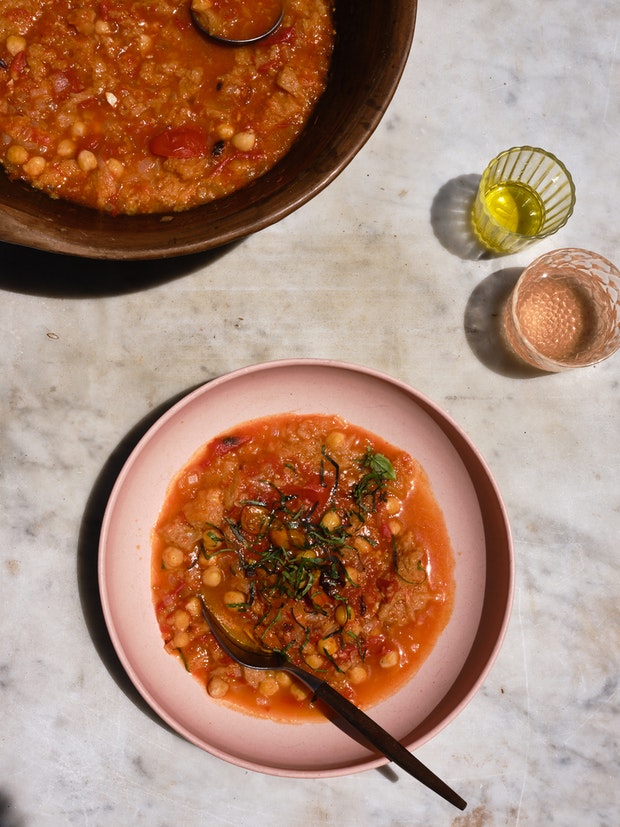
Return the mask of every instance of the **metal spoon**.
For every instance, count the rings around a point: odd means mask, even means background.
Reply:
[[[233,639],[220,622],[208,608],[203,598],[199,595],[203,615],[219,645],[231,658],[245,666],[253,669],[282,670],[294,675],[312,690],[314,699],[318,698],[335,712],[369,743],[407,772],[460,810],[466,809],[466,802],[444,782],[418,760],[399,742],[373,720],[324,681],[295,665],[283,654],[271,650],[251,649]]]
[[[254,44],[266,38],[275,32],[281,24],[284,12],[282,4],[280,4],[279,13],[273,23],[264,31],[249,37],[239,37],[234,35],[234,23],[230,33],[226,24],[212,9],[210,2],[203,0],[192,0],[190,10],[193,21],[198,28],[213,40],[226,45],[235,46],[242,46]]]

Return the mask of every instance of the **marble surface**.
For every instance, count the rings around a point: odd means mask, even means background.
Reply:
[[[616,212],[620,173],[620,12],[617,0],[503,3],[421,2],[413,49],[400,88],[378,130],[351,165],[328,189],[286,220],[218,254],[150,264],[96,264],[0,245],[0,483],[1,487],[0,820],[2,827],[225,825],[312,827],[319,825],[393,827],[408,825],[616,825],[620,819],[619,707],[618,438],[620,355],[590,369],[538,376],[518,370],[496,343],[497,308],[523,267],[538,254],[557,247],[579,245],[620,260],[620,226]],[[107,490],[137,435],[170,399],[207,380],[247,364],[289,357],[335,358],[382,370],[414,386],[452,415],[481,450],[502,491],[515,537],[516,581],[513,613],[503,648],[480,692],[457,719],[418,753],[469,801],[461,814],[401,773],[370,772],[325,780],[282,779],[242,770],[202,752],[167,729],[146,711],[112,657],[95,591],[96,541]],[[465,234],[465,207],[486,160],[511,145],[529,143],[546,147],[564,160],[577,181],[577,208],[568,225],[552,238],[507,258],[481,257]]]

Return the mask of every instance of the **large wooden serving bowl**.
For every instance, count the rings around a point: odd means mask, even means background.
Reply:
[[[327,186],[348,164],[368,139],[382,118],[395,91],[408,58],[415,26],[417,0],[335,0],[336,44],[327,87],[302,135],[284,158],[270,172],[238,192],[200,207],[177,214],[114,217],[48,197],[20,183],[12,182],[0,170],[0,240],[37,249],[100,259],[156,259],[198,252],[222,246],[273,224],[301,206]]]

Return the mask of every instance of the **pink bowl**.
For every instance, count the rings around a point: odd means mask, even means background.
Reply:
[[[383,765],[387,760],[370,752],[329,723],[286,724],[247,716],[218,703],[164,650],[150,595],[150,535],[171,479],[201,445],[237,423],[280,412],[337,414],[405,449],[424,465],[445,518],[455,554],[456,595],[452,617],[432,652],[414,677],[397,693],[369,711],[376,720],[412,750],[420,746],[459,714],[482,684],[501,646],[510,614],[513,588],[513,553],[507,517],[498,490],[480,454],[454,422],[425,397],[403,383],[366,368],[331,361],[297,360],[267,363],[242,369],[202,386],[167,411],[140,441],[125,465],[113,489],[103,521],[99,553],[99,582],[104,615],[112,641],[127,673],[146,701],[170,726],[197,746],[239,766],[276,775],[315,777],[335,776]]]

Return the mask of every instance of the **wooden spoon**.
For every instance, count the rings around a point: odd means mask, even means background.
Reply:
[[[347,699],[319,677],[304,670],[292,663],[285,654],[256,647],[250,648],[232,637],[219,620],[209,608],[201,595],[198,595],[202,608],[203,616],[220,646],[231,658],[251,669],[283,670],[295,676],[313,691],[313,699],[319,699],[354,730],[364,740],[423,784],[460,810],[466,809],[466,801],[423,764],[398,741],[373,720]]]

